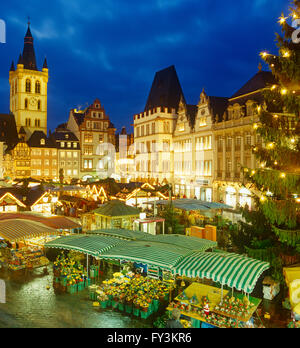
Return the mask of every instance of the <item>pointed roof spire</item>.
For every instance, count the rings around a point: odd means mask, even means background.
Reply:
[[[28,27],[24,40],[23,59],[24,68],[26,69],[33,70],[37,70],[37,67],[35,53],[33,43],[34,40],[30,29],[30,20],[28,20]]]
[[[33,37],[31,33],[30,26],[31,22],[30,24],[30,17],[28,17],[28,23],[27,21],[28,27],[25,37],[26,38],[32,38],[32,42],[33,41]]]
[[[14,61],[13,60],[11,66],[10,71],[15,71]]]
[[[18,63],[17,62],[18,66],[20,64],[25,64],[23,62],[23,58],[21,53],[19,56]]]
[[[43,69],[48,69],[47,59],[46,56],[43,64]]]

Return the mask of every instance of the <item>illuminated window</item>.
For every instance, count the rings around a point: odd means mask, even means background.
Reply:
[[[200,119],[199,126],[202,127],[207,126],[207,121],[206,117],[201,117]]]
[[[179,132],[184,132],[185,130],[185,124],[183,123],[182,122],[179,126]]]

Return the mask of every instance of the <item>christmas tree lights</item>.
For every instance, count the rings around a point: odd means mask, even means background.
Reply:
[[[265,221],[266,230],[258,238],[272,240],[271,262],[277,272],[275,277],[280,278],[280,271],[285,261],[278,262],[279,256],[285,253],[296,255],[300,258],[300,171],[300,43],[295,43],[294,36],[295,28],[292,21],[300,18],[300,0],[293,0],[289,16],[282,14],[278,21],[282,29],[283,36],[276,34],[279,53],[275,55],[265,52],[261,52],[261,57],[270,68],[277,82],[265,90],[264,95],[265,105],[257,108],[260,121],[253,126],[255,131],[263,140],[262,144],[252,148],[260,165],[255,171],[244,170],[245,176],[260,194],[257,200],[257,211],[246,213],[248,225],[244,224],[244,230],[249,231],[257,238],[257,230],[261,230],[261,225]]]

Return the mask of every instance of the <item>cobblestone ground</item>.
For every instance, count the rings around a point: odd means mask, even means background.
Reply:
[[[43,275],[43,268],[25,273],[27,271],[9,272],[0,270],[0,278],[6,281],[6,304],[0,304],[0,328],[143,328],[152,327],[152,322],[143,322],[117,312],[110,310],[103,310],[93,307],[91,302],[88,298],[88,290],[75,294],[56,293],[53,288],[53,280],[52,267],[48,266],[49,275]],[[46,289],[49,285],[50,289]]]

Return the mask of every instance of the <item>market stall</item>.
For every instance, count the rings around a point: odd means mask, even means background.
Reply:
[[[153,235],[157,235],[164,234],[165,232],[165,219],[152,217],[153,218],[140,217],[140,219],[135,220],[133,224],[133,229],[139,231]]]
[[[57,236],[57,231],[40,223],[26,220],[5,220],[0,222],[0,237],[5,241],[7,241],[5,248],[1,248],[0,257],[1,262],[10,269],[17,270],[28,268],[32,269],[33,268],[42,267],[50,263],[44,255],[43,243],[52,236],[53,238]]]
[[[122,202],[117,200],[113,200],[103,205],[99,208],[89,213],[83,215],[83,230],[95,230],[104,228],[121,229],[131,229],[133,225],[133,221],[139,217],[140,213],[139,209],[129,206]]]
[[[218,253],[214,252],[210,253],[199,253],[197,252],[182,259],[173,269],[173,273],[182,276],[186,276],[190,278],[194,278],[196,277],[210,279],[215,282],[219,283],[223,286],[227,286],[246,293],[248,294],[252,293],[258,280],[263,273],[270,268],[270,263],[264,262],[233,253]]]
[[[55,229],[60,233],[57,234],[72,233],[81,231],[81,225],[73,220],[69,218],[60,216],[46,216],[42,214],[30,212],[24,212],[22,213],[10,213],[0,214],[0,221],[11,220],[23,220],[34,221],[42,224],[48,227]]]
[[[199,283],[193,283],[169,305],[168,310],[170,311],[176,308],[180,310],[183,317],[191,322],[191,326],[195,328],[217,327],[220,328],[241,328],[255,326],[252,320],[253,316],[261,302],[261,300],[256,298],[248,297],[235,293],[231,296],[229,296],[229,291]]]
[[[210,280],[219,285],[219,288],[210,286],[196,282],[182,292],[170,305],[168,309],[179,308],[182,312],[183,316],[190,319],[193,327],[204,327],[208,326],[219,327],[252,327],[253,323],[252,318],[262,300],[254,298],[248,295],[252,293],[259,278],[270,266],[270,264],[232,253],[201,252],[201,253],[197,252],[183,258],[173,267],[172,274],[201,281],[201,279]],[[224,286],[230,287],[230,296],[229,291],[224,289]]]
[[[290,328],[300,328],[300,267],[286,267],[288,268],[284,268],[284,272],[285,280],[289,290],[289,304],[291,311],[292,322],[289,325]]]
[[[99,260],[100,255],[105,252],[112,248],[124,243],[124,241],[120,239],[107,236],[91,235],[72,235],[70,236],[62,237],[55,240],[49,242],[45,244],[45,248],[56,249],[60,249],[70,251],[74,251],[83,254],[87,255],[86,264],[86,272],[89,278],[96,278],[100,271],[99,265],[94,265],[89,263],[89,256],[93,257],[94,261]]]

